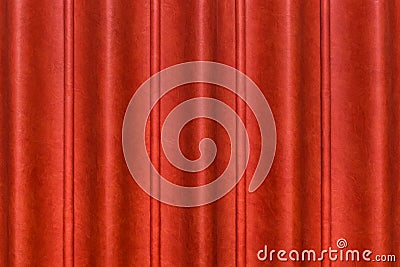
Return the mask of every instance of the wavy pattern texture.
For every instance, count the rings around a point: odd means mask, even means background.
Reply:
[[[251,0],[190,1],[180,0],[74,0],[2,0],[0,6],[0,262],[4,266],[281,266],[281,262],[259,262],[257,252],[265,246],[277,249],[322,249],[335,245],[338,238],[345,238],[351,247],[400,256],[400,141],[400,36],[400,4],[395,0],[366,0],[361,3],[351,0]],[[276,121],[278,142],[273,168],[263,184],[254,194],[247,191],[257,161],[259,142],[253,141],[254,150],[245,176],[229,194],[212,204],[195,208],[180,208],[167,205],[150,198],[132,179],[123,157],[121,139],[123,117],[130,99],[140,85],[153,74],[171,65],[194,60],[216,61],[239,69],[255,81],[269,102]],[[146,134],[150,158],[159,171],[175,183],[188,186],[207,184],[220,175],[226,166],[229,143],[224,129],[207,119],[197,119],[185,127],[180,138],[181,149],[188,158],[199,158],[198,143],[204,137],[211,137],[218,146],[217,160],[207,169],[195,174],[173,171],[160,146],[160,129],[167,115],[179,103],[193,97],[206,96],[219,99],[234,109],[244,122],[251,137],[256,139],[259,134],[253,115],[245,103],[223,88],[207,84],[191,84],[177,88],[162,99],[152,111]],[[311,263],[289,262],[284,266],[365,266],[366,263],[345,263],[324,261]],[[155,86],[150,97],[157,98],[159,93]],[[236,135],[240,145],[244,136]],[[372,262],[368,266],[382,266]]]

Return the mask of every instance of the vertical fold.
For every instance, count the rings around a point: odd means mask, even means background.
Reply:
[[[247,263],[252,266],[260,264],[256,253],[267,245],[268,251],[284,249],[289,251],[293,249],[317,249],[321,247],[321,163],[321,141],[321,84],[320,52],[321,39],[320,24],[321,12],[320,1],[307,1],[303,3],[296,1],[246,1],[246,73],[259,86],[268,102],[274,115],[277,134],[277,147],[273,164],[266,180],[255,192],[248,194],[247,205]],[[273,266],[283,265],[275,257],[271,263],[269,258],[264,263]]]
[[[236,247],[236,266],[246,266],[246,207],[247,191],[246,172],[243,177],[236,177],[236,179],[242,179],[242,182],[238,183],[236,187]],[[235,0],[235,35],[236,39],[235,50],[236,69],[246,74],[246,2],[243,0]],[[236,155],[241,155],[246,149],[245,134],[238,131],[238,127],[236,127],[237,148]],[[246,106],[245,102],[239,100],[240,96],[236,96],[235,101],[236,111],[240,118],[244,118],[244,124],[246,127]],[[246,96],[245,80],[236,78],[236,90],[238,94]],[[247,157],[237,157],[236,168],[237,170],[244,169],[242,166],[246,164],[245,159]]]
[[[232,266],[236,265],[236,190],[232,189],[227,195],[215,202],[200,207],[182,208],[161,204],[161,261],[164,266]],[[161,2],[161,69],[180,63],[199,60],[220,62],[235,67],[236,38],[235,33],[235,1],[192,1],[166,0]],[[169,180],[174,183],[185,186],[200,186],[211,182],[219,177],[226,168],[230,153],[230,146],[229,137],[223,127],[214,121],[204,118],[197,118],[187,124],[181,131],[179,148],[189,159],[196,159],[200,156],[198,144],[202,138],[211,138],[217,144],[217,156],[213,163],[203,171],[192,173],[181,171],[171,166],[165,156],[161,156],[161,173]],[[201,97],[208,97],[218,99],[235,109],[235,96],[225,89],[218,86],[205,83],[194,83],[178,87],[162,97],[160,117],[162,123],[174,107],[186,100]],[[204,108],[200,103],[190,107],[195,111]]]
[[[63,224],[64,242],[63,246],[64,266],[74,266],[74,0],[64,0],[64,209],[63,211],[64,215]]]
[[[118,231],[118,227],[115,222],[121,218],[119,215],[119,204],[122,198],[115,199],[115,196],[120,196],[121,191],[116,184],[115,180],[117,171],[116,164],[116,155],[119,151],[117,150],[114,142],[114,138],[118,133],[118,121],[115,115],[114,104],[119,93],[115,88],[117,87],[119,63],[115,56],[117,52],[117,45],[118,39],[115,33],[119,25],[116,23],[121,16],[118,12],[118,3],[113,0],[104,0],[100,12],[102,17],[103,27],[100,34],[101,38],[101,42],[99,46],[99,56],[103,58],[98,62],[101,67],[99,81],[100,87],[98,91],[99,96],[98,113],[102,119],[100,130],[101,134],[98,153],[100,161],[99,169],[104,188],[102,194],[100,201],[104,208],[99,212],[103,218],[104,229],[103,227],[101,240],[104,245],[103,257],[101,263],[107,266],[113,266],[119,259],[118,251],[121,247]]]
[[[150,11],[150,3],[144,0],[136,1],[127,0],[119,1],[110,0],[102,1],[88,0],[90,1],[75,1],[74,14],[74,122],[74,171],[75,175],[74,188],[74,260],[76,266],[116,266],[120,265],[137,266],[150,266],[150,232],[149,197],[135,182],[130,175],[123,156],[122,145],[122,127],[125,111],[134,92],[149,76],[150,62],[150,27],[149,23]]]
[[[399,39],[396,33],[399,27],[398,17],[399,9],[397,1],[367,1],[361,6],[351,0],[339,0],[331,4],[332,84],[332,155],[332,193],[332,233],[333,242],[339,238],[346,238],[349,248],[366,249],[373,251],[372,260],[377,255],[397,254],[399,247],[399,233],[396,229],[399,222],[398,204],[399,198],[399,107],[399,55],[398,51]]]
[[[161,25],[160,0],[151,0],[150,3],[150,76],[160,71],[161,43],[160,33],[161,31]],[[151,225],[150,232],[150,258],[151,266],[161,266],[161,252],[160,248],[161,240],[161,215],[160,202],[154,198],[150,198],[150,221]],[[160,158],[160,133],[161,129],[160,122],[160,105],[154,108],[150,116],[150,160],[157,170],[160,170],[161,165]],[[155,99],[158,99],[160,95],[159,86],[160,81],[158,79],[155,84],[150,85],[151,89],[149,102],[151,102]],[[151,169],[150,175],[152,195],[159,195],[161,192],[154,192],[154,188],[160,188],[157,176]]]
[[[0,261],[9,266],[10,242],[9,234],[10,229],[9,220],[9,206],[10,198],[9,189],[10,185],[9,168],[10,160],[8,156],[10,153],[10,148],[8,144],[10,143],[10,134],[5,130],[10,128],[9,115],[10,117],[9,89],[11,84],[9,76],[10,74],[9,50],[10,40],[10,22],[8,5],[6,1],[3,1],[0,6],[0,13],[4,15],[0,19],[0,46],[0,62],[1,66],[0,71],[0,147],[0,216]]]
[[[10,196],[9,192],[10,182],[10,173],[9,168],[10,160],[8,156],[10,153],[10,148],[8,144],[10,143],[10,116],[9,89],[11,85],[10,77],[10,55],[9,51],[10,39],[11,34],[9,24],[10,22],[8,5],[6,1],[3,1],[0,6],[0,13],[4,15],[0,18],[0,40],[3,40],[0,44],[0,61],[1,65],[0,72],[0,138],[0,216],[0,261],[7,265],[10,265],[9,255],[10,253],[10,240],[9,235],[10,227],[9,222],[10,204]]]
[[[390,200],[388,201],[390,204],[387,220],[390,229],[385,233],[392,238],[389,244],[390,250],[391,252],[400,251],[400,228],[397,226],[400,225],[400,205],[398,205],[400,198],[400,170],[400,166],[398,163],[400,160],[400,145],[399,141],[400,135],[400,57],[400,51],[398,48],[400,45],[400,35],[396,34],[400,31],[400,21],[399,17],[400,11],[400,3],[397,1],[392,1],[388,4],[387,8],[389,12],[388,21],[389,26],[385,28],[391,31],[385,30],[389,49],[386,50],[386,58],[391,70],[391,81],[389,84],[390,91],[389,105],[387,109],[389,119],[387,123],[388,131],[390,136],[388,141],[389,155],[388,163],[390,167],[390,173],[395,177],[390,179],[387,187],[390,192]],[[400,256],[396,255],[397,262]]]
[[[321,61],[321,202],[321,246],[323,250],[331,246],[331,104],[330,59],[330,0],[321,0],[321,57],[320,55]],[[331,266],[330,262],[324,261],[323,266]]]
[[[0,8],[1,48],[0,95],[1,122],[0,137],[1,141],[0,166],[0,197],[2,214],[0,218],[1,230],[1,245],[0,261],[3,265],[14,266],[50,266],[62,264],[63,260],[63,119],[64,112],[63,71],[64,58],[63,53],[63,1],[46,1],[34,2],[23,1],[2,1]]]

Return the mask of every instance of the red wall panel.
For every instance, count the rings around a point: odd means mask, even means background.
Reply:
[[[338,238],[346,238],[349,248],[371,250],[376,254],[399,254],[399,104],[400,98],[398,70],[399,66],[399,5],[395,0],[379,1],[323,0],[299,1],[257,0],[185,1],[181,0],[95,1],[39,1],[18,0],[0,2],[0,263],[5,266],[225,266],[364,266],[366,262],[299,262],[259,261],[256,253],[266,245],[271,249],[311,249],[320,250],[335,247]],[[266,180],[255,192],[249,194],[248,189],[259,155],[259,130],[253,114],[243,101],[223,87],[201,83],[180,86],[163,97],[152,111],[146,130],[146,141],[150,158],[158,171],[176,184],[191,186],[207,184],[224,172],[230,150],[227,134],[222,127],[207,119],[198,119],[186,125],[180,138],[180,147],[191,160],[199,157],[198,142],[205,137],[213,138],[218,148],[217,160],[205,171],[193,174],[174,170],[160,147],[161,124],[176,105],[190,98],[205,96],[219,99],[231,107],[245,123],[254,149],[245,175],[233,190],[217,201],[200,207],[182,208],[162,203],[148,196],[133,180],[125,163],[122,145],[122,128],[125,111],[131,98],[142,83],[159,71],[176,64],[196,60],[219,62],[241,70],[256,83],[269,103],[275,119],[277,134],[276,154],[272,168]],[[159,97],[159,91],[152,86],[148,100]],[[156,175],[147,178],[154,184]],[[370,266],[381,266],[376,261]]]

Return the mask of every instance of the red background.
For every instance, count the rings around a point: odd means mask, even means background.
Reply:
[[[351,248],[368,249],[381,254],[400,254],[399,165],[400,110],[399,57],[400,5],[396,0],[340,0],[302,1],[286,0],[220,1],[150,0],[120,1],[2,0],[0,6],[0,261],[3,266],[215,266],[255,266],[268,264],[257,261],[256,252],[266,244],[275,249],[319,249],[334,246],[338,238],[346,238]],[[245,72],[261,89],[270,105],[276,121],[278,142],[275,160],[269,176],[257,191],[248,194],[249,174],[225,197],[212,204],[196,208],[179,208],[161,204],[144,193],[130,176],[122,154],[121,133],[124,112],[135,90],[152,74],[171,65],[194,60],[208,60],[224,63]],[[209,85],[196,84],[172,98],[163,99],[151,116],[148,139],[151,144],[151,159],[162,171],[169,172],[159,152],[159,125],[173,105],[195,95],[210,95],[229,102],[255,131],[244,103]],[[213,123],[199,120],[182,141],[182,149],[195,156],[198,150],[189,143],[192,137],[213,136],[223,144],[224,137]],[[193,185],[210,181],[225,165],[217,161],[212,170],[197,176]],[[175,180],[184,182],[185,174],[179,174]],[[321,263],[302,263],[307,266],[320,266]],[[332,266],[346,266],[339,262]]]

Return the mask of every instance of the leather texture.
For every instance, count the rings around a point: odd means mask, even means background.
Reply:
[[[245,0],[196,1],[174,0],[74,0],[2,0],[0,8],[0,266],[283,266],[281,262],[259,262],[257,252],[267,244],[270,248],[320,250],[334,245],[339,238],[346,238],[352,248],[369,249],[379,253],[400,253],[399,167],[400,135],[400,56],[399,52],[400,4],[397,0],[309,0]],[[235,188],[223,198],[211,204],[195,208],[180,208],[167,205],[150,198],[133,180],[124,161],[121,142],[122,121],[129,101],[137,88],[153,74],[169,66],[193,60],[215,61],[237,68],[254,80],[270,104],[277,127],[277,149],[271,172],[260,188],[253,193],[247,191],[259,154],[259,131],[253,115],[245,103],[223,88],[206,84],[192,84],[179,87],[161,99],[151,114],[146,134],[150,157],[155,166],[174,183],[191,186],[209,183],[223,172],[229,152],[228,138],[222,127],[207,119],[198,119],[188,124],[182,132],[180,143],[183,153],[192,159],[199,157],[198,142],[205,137],[214,138],[219,149],[217,159],[207,170],[193,174],[176,171],[167,161],[160,147],[160,127],[168,114],[180,101],[199,96],[209,96],[223,101],[236,110],[246,125],[254,148],[246,174]],[[286,266],[347,266],[345,262],[309,263],[290,262]],[[365,266],[365,263],[348,263],[349,266]],[[368,266],[382,266],[371,262]]]

